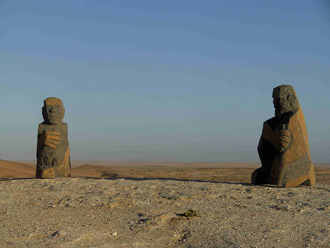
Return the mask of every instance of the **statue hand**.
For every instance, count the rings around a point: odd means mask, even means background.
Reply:
[[[45,132],[44,145],[45,145],[50,147],[54,149],[55,149],[57,145],[58,145],[60,141],[60,136],[59,138],[60,133],[55,131],[47,131]]]
[[[287,129],[283,130],[279,130],[279,139],[278,143],[280,152],[285,152],[292,141],[292,136],[291,131],[290,129]]]

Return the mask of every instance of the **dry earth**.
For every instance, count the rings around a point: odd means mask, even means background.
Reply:
[[[229,166],[222,168],[215,166],[201,166],[185,164],[180,167],[165,168],[144,164],[145,168],[119,165],[104,170],[103,165],[99,165],[92,170],[88,165],[78,165],[75,169],[76,176],[89,174],[90,178],[72,178],[51,180],[45,179],[12,179],[6,178],[0,179],[0,247],[179,247],[314,247],[329,247],[330,239],[330,185],[320,183],[314,187],[281,188],[269,186],[255,186],[245,183],[211,182],[225,174],[233,180],[248,178],[246,166],[237,166],[236,170]],[[0,172],[9,174],[5,165],[15,169],[24,168],[25,178],[34,168],[31,164],[0,161]],[[199,211],[200,217],[186,217],[182,214],[189,209],[193,209]],[[325,183],[329,181],[328,167],[324,166],[323,174]],[[242,172],[239,178],[234,174],[238,171]],[[108,178],[91,178],[103,175]],[[205,179],[210,182],[200,182]]]

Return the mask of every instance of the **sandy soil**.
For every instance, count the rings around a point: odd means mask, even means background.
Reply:
[[[228,181],[243,181],[248,179],[252,168],[242,166],[237,168],[223,168],[208,166],[181,166],[158,166],[154,164],[105,166],[77,165],[73,171],[74,178],[50,180],[4,178],[17,170],[22,172],[21,177],[33,177],[35,167],[31,164],[0,161],[0,221],[0,247],[176,247],[315,247],[329,247],[330,239],[330,185],[319,183],[313,187],[281,188],[270,186],[255,186],[245,183],[236,183]],[[325,182],[329,182],[328,166],[321,166],[317,175],[323,175]],[[198,211],[199,217],[185,217],[184,213],[191,208]],[[11,172],[4,168],[10,167]],[[228,182],[214,182],[223,180]]]
[[[288,189],[265,186],[253,186],[246,184],[219,183],[173,180],[103,179],[69,178],[54,180],[20,179],[4,180],[0,182],[0,247],[199,247],[329,247],[330,237],[330,186],[301,187]],[[188,218],[182,215],[189,209],[197,210],[201,216]]]

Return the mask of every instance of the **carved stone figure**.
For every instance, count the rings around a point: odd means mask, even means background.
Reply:
[[[270,184],[287,187],[292,186],[297,186],[302,184],[311,186],[315,184],[315,176],[314,169],[310,156],[307,130],[304,116],[299,104],[294,88],[290,85],[281,85],[273,89],[273,100],[276,116],[264,122],[262,133],[258,147],[258,153],[261,161],[262,167],[254,171],[252,175],[252,183],[257,184]]]
[[[65,112],[62,101],[59,99],[54,97],[50,97],[44,100],[44,105],[42,109],[42,114],[45,122],[40,123],[38,129],[37,156],[36,178],[44,178],[67,177],[70,175],[71,168],[69,144],[68,139],[68,130],[67,123],[62,122]]]

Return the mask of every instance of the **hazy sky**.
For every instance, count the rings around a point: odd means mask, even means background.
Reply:
[[[30,1],[0,0],[0,159],[15,160],[30,160],[35,158],[37,127],[42,120],[41,110],[45,97],[56,96],[63,100],[66,110],[65,120],[69,125],[69,136],[72,160],[99,160],[234,161],[259,161],[256,148],[262,129],[262,123],[274,115],[271,96],[273,87],[282,84],[293,84],[306,117],[312,160],[317,163],[330,161],[330,1],[284,0],[280,1],[260,0],[179,0],[137,0],[89,0],[50,0]]]

